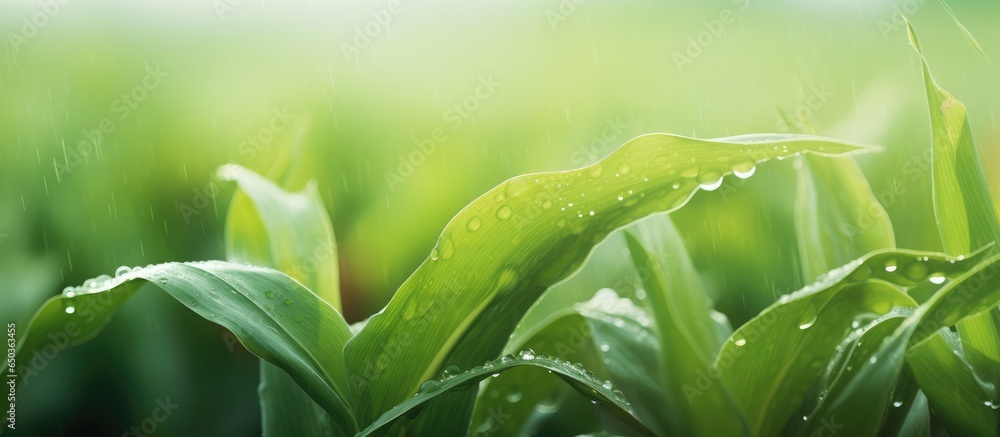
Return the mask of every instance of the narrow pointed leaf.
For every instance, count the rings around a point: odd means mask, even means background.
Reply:
[[[892,226],[887,214],[873,193],[858,164],[851,158],[817,159],[804,157],[798,170],[798,190],[795,208],[796,216],[796,233],[805,281],[810,282],[828,271],[876,250],[894,248],[895,242]]]
[[[965,106],[935,82],[920,47],[915,30],[907,20],[908,37],[920,58],[929,108],[932,133],[932,152],[933,202],[939,230],[946,253],[957,255],[990,245],[1000,240],[1000,225],[984,174],[977,147],[973,137]],[[993,310],[963,321],[957,326],[966,358],[979,378],[995,386],[1000,385],[1000,309]],[[918,370],[917,379],[927,379],[930,375],[921,375]],[[931,403],[939,402],[932,397]],[[990,249],[996,251],[995,245]]]
[[[833,356],[836,347],[845,338],[854,322],[865,322],[885,314],[894,308],[912,306],[915,302],[900,290],[921,283],[933,275],[953,275],[966,271],[982,254],[959,261],[940,254],[896,250],[877,252],[830,272],[815,283],[782,299],[736,331],[720,353],[715,365],[722,381],[730,387],[739,404],[754,435],[772,435],[780,431],[805,398],[811,385],[820,377]]]
[[[232,262],[246,262],[261,266],[275,268],[297,279],[337,310],[341,310],[338,279],[338,263],[332,227],[313,183],[309,184],[303,192],[288,193],[273,183],[242,167],[228,164],[219,172],[223,177],[236,181],[240,188],[235,194],[227,214],[226,233],[227,259]],[[325,436],[329,431],[331,418],[283,370],[267,362],[261,362],[258,393],[261,406],[262,434],[266,436]]]
[[[430,380],[422,384],[417,394],[402,402],[385,413],[359,434],[359,437],[371,435],[387,430],[395,421],[400,419],[437,397],[455,391],[468,391],[478,386],[479,382],[495,374],[523,366],[530,366],[545,370],[560,378],[580,393],[590,398],[601,405],[607,407],[607,411],[642,435],[656,435],[631,414],[632,408],[622,395],[614,390],[611,386],[589,375],[587,370],[577,368],[565,361],[531,355],[507,356],[499,360],[488,362],[471,370],[443,380]],[[415,434],[437,432],[437,428],[430,427],[426,429],[416,428],[411,431]]]
[[[598,379],[609,380],[631,401],[636,411],[635,415],[659,435],[665,435],[656,422],[665,415],[657,359],[659,346],[647,315],[629,299],[619,297],[612,289],[602,289],[590,301],[570,306],[529,330],[529,334],[506,346],[505,352],[514,353],[526,349],[572,362],[592,371]],[[536,380],[524,385],[525,380],[506,376],[489,381],[477,401],[471,432],[507,434],[524,434],[522,424],[526,423],[538,409],[555,410],[561,406],[563,384],[554,379]],[[494,417],[502,409],[505,421],[498,424]],[[513,393],[519,401],[511,403],[508,399]],[[514,369],[510,373],[519,373],[521,369]],[[523,369],[526,375],[531,370]]]
[[[519,176],[493,189],[463,209],[446,227],[431,255],[399,289],[387,307],[377,315],[347,344],[346,357],[362,424],[368,422],[417,391],[421,383],[450,365],[466,368],[496,356],[519,319],[544,290],[578,269],[594,246],[614,230],[652,213],[672,210],[682,206],[701,184],[714,184],[725,175],[764,160],[813,150],[833,154],[863,150],[861,146],[810,136],[782,135],[751,135],[714,140],[701,140],[655,133],[635,138],[601,161],[579,170]],[[459,420],[472,414],[468,399],[437,413]]]
[[[716,344],[715,323],[710,316],[708,300],[679,236],[668,219],[652,218],[637,226],[636,232],[626,231],[625,235],[637,269],[646,273],[643,277],[660,344],[657,370],[662,381],[665,402],[661,425],[673,435],[740,435],[748,432],[740,410],[727,386],[717,382],[712,367],[720,344]],[[707,387],[699,381],[711,381]]]

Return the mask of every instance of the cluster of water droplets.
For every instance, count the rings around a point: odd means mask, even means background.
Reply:
[[[482,374],[492,372],[491,377],[495,378],[500,375],[500,371],[520,364],[534,362],[544,367],[548,367],[551,374],[553,368],[565,372],[572,373],[584,380],[589,387],[592,394],[599,394],[612,400],[627,410],[630,414],[634,414],[634,410],[621,391],[616,389],[610,381],[600,380],[593,372],[586,370],[581,363],[574,363],[558,358],[553,358],[545,354],[536,354],[534,350],[527,348],[515,354],[509,354],[495,360],[487,361],[483,365],[474,367],[466,373]],[[414,396],[428,395],[443,389],[467,389],[477,385],[475,378],[463,381],[453,386],[449,386],[448,382],[463,374],[457,366],[450,365],[443,370],[437,379],[431,379],[423,382]],[[504,394],[504,398],[507,402],[516,403],[522,400],[524,393],[515,387],[508,393]],[[500,393],[494,393],[494,398],[499,397]]]
[[[153,268],[153,265],[148,265],[144,267],[140,266],[131,267],[127,266],[122,266],[117,269],[114,276],[102,275],[86,280],[79,286],[68,286],[63,289],[62,295],[70,300],[64,302],[64,311],[68,314],[74,314],[77,306],[73,303],[75,298],[82,295],[98,293],[107,291],[113,288],[129,279],[137,276],[145,269]]]

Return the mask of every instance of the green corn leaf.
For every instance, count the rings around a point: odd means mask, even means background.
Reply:
[[[116,310],[141,288],[159,288],[202,317],[231,330],[249,351],[287,372],[333,419],[334,429],[340,436],[356,432],[354,414],[345,393],[349,393],[342,349],[350,336],[347,324],[335,309],[293,279],[278,271],[246,265],[211,261],[194,263],[173,263],[137,268],[112,278],[105,276],[88,281],[81,287],[67,289],[63,295],[51,298],[36,313],[17,347],[18,362],[28,363],[55,345],[76,346],[96,336],[108,322]],[[22,380],[37,377],[29,371],[20,374]]]
[[[341,310],[337,248],[332,226],[314,182],[300,192],[288,193],[273,183],[251,171],[236,165],[227,165],[219,169],[219,177],[237,182],[241,190],[236,192],[230,205],[226,223],[226,242],[227,258],[234,262],[245,262],[277,269],[298,280],[336,309]]]
[[[860,151],[864,147],[808,135],[751,135],[704,141],[661,133],[636,137],[603,160],[582,169],[516,177],[495,188],[468,205],[447,225],[430,257],[406,280],[383,311],[370,319],[365,327],[347,343],[346,357],[361,423],[366,424],[416,392],[421,383],[450,365],[467,368],[497,356],[518,321],[543,291],[579,268],[595,244],[606,238],[612,231],[652,213],[673,210],[685,203],[701,184],[714,189],[723,176],[734,171],[749,172],[757,162],[808,151],[832,154]],[[424,414],[459,422],[471,416],[470,396]]]
[[[976,39],[972,34],[960,21],[952,9],[945,0],[939,0],[939,2],[946,11],[949,16],[963,34],[969,44],[989,63],[992,63]]]
[[[592,372],[600,379],[610,380],[633,404],[637,416],[658,435],[666,434],[656,424],[665,411],[656,359],[659,347],[648,316],[629,299],[621,298],[612,289],[602,289],[589,301],[564,308],[530,329],[526,335],[512,339],[504,351],[510,353],[528,349],[576,363]],[[564,386],[553,379],[532,380],[532,384],[524,384],[533,369],[513,369],[502,378],[490,380],[477,400],[471,432],[494,433],[501,435],[521,435],[529,433],[533,418],[541,411],[559,410],[566,395],[562,393]],[[496,412],[503,410],[505,421],[496,421]],[[511,396],[515,396],[518,402],[510,402]]]
[[[877,252],[830,272],[815,283],[787,296],[738,329],[723,347],[715,365],[721,380],[729,386],[737,400],[754,435],[772,435],[783,429],[804,400],[812,385],[822,374],[854,322],[862,323],[889,313],[894,307],[911,307],[916,304],[900,289],[911,287],[931,278],[944,278],[965,272],[982,254],[959,261],[940,254],[895,250]]]
[[[236,181],[239,186],[227,214],[226,233],[227,257],[229,261],[276,268],[298,280],[337,310],[341,310],[338,279],[338,261],[332,227],[314,183],[309,184],[303,192],[288,193],[273,183],[242,167],[230,165],[220,169],[220,176]],[[261,362],[259,392],[262,421],[262,433],[266,436],[326,436],[331,426],[329,416],[281,369],[266,362]]]
[[[507,355],[495,361],[489,361],[468,371],[455,375],[444,375],[440,380],[432,379],[424,382],[416,394],[386,412],[357,436],[362,437],[387,431],[399,420],[407,420],[407,415],[419,414],[419,410],[429,402],[442,395],[451,395],[455,392],[472,391],[482,381],[492,376],[518,367],[529,366],[550,372],[564,381],[580,393],[590,398],[637,433],[650,436],[656,435],[631,414],[632,408],[621,393],[610,384],[593,377],[589,371],[563,360],[540,355],[535,355],[534,351],[527,350],[517,355]],[[421,422],[399,435],[427,435],[440,433],[440,429],[427,422]],[[542,375],[536,371],[535,379]]]
[[[908,34],[911,44],[920,58],[930,113],[932,136],[932,165],[934,210],[945,251],[950,254],[957,255],[995,243],[1000,237],[1000,226],[979,157],[979,152],[973,137],[965,106],[935,82],[920,47],[915,30],[907,20]],[[979,378],[996,386],[1000,385],[1000,309],[995,309],[964,321],[957,326],[965,356]],[[931,375],[922,375],[918,370],[917,379],[928,379]],[[938,401],[931,397],[932,404]]]
[[[932,406],[939,391],[958,391],[959,397],[949,396],[949,399],[963,399],[962,410],[957,417],[945,417],[945,423],[961,423],[951,431],[969,431],[968,435],[993,435],[996,425],[987,423],[980,418],[985,414],[996,414],[987,403],[991,399],[982,393],[987,386],[969,388],[981,385],[947,360],[940,360],[941,352],[953,354],[954,346],[941,342],[940,329],[993,307],[1000,299],[1000,278],[995,278],[1000,270],[1000,257],[993,257],[980,262],[987,252],[982,250],[949,264],[948,282],[931,299],[924,303],[873,351],[867,350],[858,353],[861,366],[839,391],[829,393],[821,407],[827,416],[851,418],[841,423],[840,431],[852,435],[872,435],[883,421],[895,387],[902,374],[905,360],[910,362],[910,369]],[[930,379],[921,374],[929,369],[934,369]],[[947,415],[955,407],[936,411]],[[939,373],[948,373],[946,377],[939,377]]]
[[[892,225],[882,205],[878,202],[858,164],[852,158],[818,159],[804,157],[798,170],[798,186],[795,210],[796,233],[803,270],[803,277],[808,283],[830,270],[876,250],[896,247]]]
[[[807,396],[806,400],[786,426],[785,432],[794,435],[814,435],[818,433],[829,433],[833,427],[849,426],[858,435],[873,435],[878,431],[889,434],[909,429],[916,433],[925,428],[929,431],[929,413],[925,398],[919,392],[912,378],[887,378],[883,380],[864,381],[867,386],[879,386],[884,393],[893,392],[892,404],[861,403],[859,398],[854,404],[829,402],[830,399],[838,400],[851,396],[850,387],[858,383],[858,378],[864,376],[861,371],[874,355],[880,351],[885,340],[891,337],[907,317],[913,315],[915,303],[910,307],[898,307],[886,314],[865,324],[851,324],[853,329],[837,348],[834,356],[821,378],[816,389]],[[858,407],[883,412],[867,416],[857,414]],[[797,417],[812,418],[808,420],[796,420]]]
[[[660,425],[674,435],[739,435],[747,433],[747,427],[731,393],[725,384],[718,383],[712,365],[722,344],[717,339],[715,323],[711,318],[708,299],[680,238],[669,219],[664,216],[647,219],[625,233],[632,257],[644,283],[660,344],[657,370],[663,383],[665,403]],[[720,414],[728,419],[720,420]]]
[[[911,348],[906,355],[909,367],[915,375],[920,386],[930,399],[930,403],[939,414],[949,431],[957,435],[995,435],[997,431],[997,415],[988,408],[983,408],[985,403],[993,403],[996,398],[994,389],[978,382],[974,371],[962,353],[961,341],[956,334],[946,329],[941,329],[938,334]]]

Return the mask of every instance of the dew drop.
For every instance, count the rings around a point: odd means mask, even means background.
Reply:
[[[115,277],[119,277],[126,274],[131,273],[132,269],[128,266],[121,266],[116,269],[115,273]]]
[[[442,372],[440,376],[440,380],[446,380],[451,378],[457,375],[461,372],[459,368],[454,365],[450,365],[445,368]]]
[[[928,277],[928,269],[926,265],[918,261],[916,261],[906,266],[905,272],[905,276],[909,279],[913,281],[921,281]]]
[[[607,352],[610,350],[610,346],[609,345],[605,343],[606,344],[601,344],[600,348],[602,352]]]
[[[285,299],[284,302],[284,304],[289,305],[293,304],[293,301],[290,299]]]
[[[738,347],[744,346],[747,342],[747,340],[743,338],[739,338],[741,339],[736,339],[734,342],[734,344]]]
[[[893,407],[899,408],[900,407],[904,404],[903,403],[902,401],[897,401],[893,402]]]
[[[275,296],[274,292],[268,291],[264,294],[269,298],[274,298]]]
[[[504,221],[508,219],[512,216],[512,208],[508,205],[502,205],[497,211],[496,216],[498,220]]]
[[[516,403],[520,401],[522,399],[523,395],[521,392],[517,391],[513,391],[513,392],[507,394],[505,398],[509,403]]]
[[[699,175],[698,180],[700,184],[700,188],[707,191],[712,191],[719,188],[722,184],[723,180],[723,177],[721,173],[716,171],[708,171],[703,174]]]
[[[885,271],[891,273],[896,271],[897,267],[896,260],[892,258],[890,258],[885,262],[885,266],[884,267]]]
[[[592,177],[598,177],[602,175],[603,173],[603,166],[599,161],[591,166],[589,173]]]
[[[508,181],[504,189],[504,196],[507,198],[511,198],[516,196],[528,190],[531,186],[531,182],[526,178],[520,178],[515,178]]]
[[[469,232],[474,232],[478,231],[481,227],[482,223],[480,217],[474,216],[467,221],[466,227]]]
[[[444,233],[440,238],[438,244],[438,248],[437,252],[441,260],[446,260],[450,258],[454,253],[455,249],[453,240],[449,233]]]
[[[746,179],[750,177],[754,174],[756,169],[755,165],[753,161],[745,161],[737,164],[733,166],[733,171],[736,176],[741,179]]]
[[[533,360],[535,357],[535,353],[532,349],[528,348],[530,349],[525,349],[520,351],[519,353],[519,357],[524,360]]]
[[[939,273],[935,273],[931,274],[929,279],[931,283],[938,285],[939,285],[945,282],[946,278],[943,274]]]
[[[436,380],[428,380],[420,385],[418,392],[426,394],[433,391],[437,389],[441,386],[440,382]]]
[[[685,170],[681,173],[681,176],[687,178],[695,178],[699,175],[699,171],[698,167],[692,167]]]
[[[75,307],[71,306],[67,306],[65,309],[65,311],[67,314],[71,314],[75,313]]]
[[[625,175],[629,174],[631,170],[631,166],[627,163],[623,163],[619,166],[618,170],[621,175]]]
[[[805,330],[811,327],[816,322],[818,313],[814,307],[811,306],[805,310],[802,318],[800,321],[798,326],[800,330]]]

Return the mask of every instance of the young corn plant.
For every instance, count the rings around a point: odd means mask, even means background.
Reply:
[[[114,277],[100,276],[47,301],[37,312],[17,347],[18,362],[30,362],[52,335],[72,324],[81,332],[70,345],[93,339],[134,292],[161,289],[201,316],[232,331],[249,351],[262,358],[259,391],[264,435],[519,435],[537,433],[549,419],[599,406],[601,414],[579,419],[594,432],[633,435],[930,435],[933,418],[956,435],[997,435],[998,416],[1000,261],[994,243],[1000,230],[963,105],[936,84],[922,61],[932,125],[934,208],[945,253],[896,249],[891,223],[849,155],[872,148],[809,134],[759,134],[704,140],[665,134],[639,136],[598,162],[581,169],[517,176],[488,191],[461,210],[444,229],[430,255],[402,285],[385,308],[364,322],[349,326],[342,317],[335,235],[314,184],[292,194],[243,167],[224,166],[219,174],[239,184],[225,223],[227,261],[174,263],[119,269]],[[763,161],[801,155],[795,219],[800,248],[801,273],[811,285],[789,294],[735,330],[721,313],[715,312],[679,235],[666,214],[681,208],[698,189],[716,189],[727,174],[749,178]],[[593,289],[596,275],[625,275],[618,288]],[[571,298],[578,289],[594,297],[582,304]],[[876,211],[864,224],[851,211]],[[913,28],[910,42],[920,52]]]

